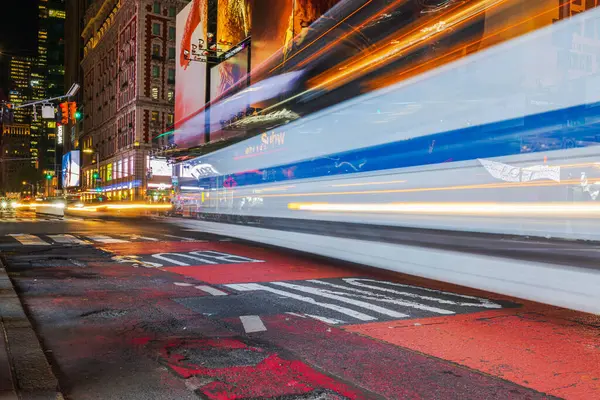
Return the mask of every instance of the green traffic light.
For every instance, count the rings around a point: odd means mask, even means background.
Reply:
[[[80,120],[82,116],[81,112],[79,111],[78,110],[75,114],[75,116],[76,120]]]
[[[48,174],[47,173],[46,178],[47,180],[51,180],[52,179],[52,175]]]

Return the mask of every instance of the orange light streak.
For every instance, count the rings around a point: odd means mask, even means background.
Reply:
[[[411,32],[397,39],[387,43],[367,57],[362,55],[347,63],[343,68],[332,69],[309,81],[313,89],[332,88],[336,87],[359,74],[363,75],[381,65],[401,56],[406,52],[422,46],[455,28],[466,23],[508,0],[480,0],[475,3],[458,9],[444,20],[437,19],[436,23]],[[441,23],[442,29],[434,28]]]
[[[524,20],[496,31],[476,40],[463,45],[459,45],[454,49],[444,54],[432,59],[426,61],[403,71],[395,71],[384,76],[372,80],[369,85],[370,89],[373,90],[385,87],[403,80],[408,79],[406,75],[419,70],[425,69],[426,66],[441,60],[455,53],[460,52],[469,47],[482,42],[512,29],[518,26],[540,17],[563,7],[565,5],[560,5],[551,8],[545,11],[530,17]],[[575,0],[571,0],[570,3]]]

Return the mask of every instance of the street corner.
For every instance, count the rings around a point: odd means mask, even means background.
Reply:
[[[299,360],[282,355],[277,351],[250,344],[238,338],[204,338],[200,339],[171,339],[155,347],[161,362],[178,376],[186,381],[186,387],[207,399],[276,398],[294,398],[345,399],[362,399],[367,398],[361,391],[322,373]]]

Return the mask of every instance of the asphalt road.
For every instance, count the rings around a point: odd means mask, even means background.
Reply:
[[[143,219],[115,221],[75,218],[38,218],[32,213],[0,214],[0,255],[35,328],[66,399],[245,399],[268,398],[297,399],[479,399],[600,398],[600,321],[598,317],[417,278],[369,269],[267,248],[201,232],[183,230],[168,223],[168,219]]]

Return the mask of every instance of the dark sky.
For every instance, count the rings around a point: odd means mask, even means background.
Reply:
[[[37,8],[38,0],[12,0],[8,1],[4,0],[2,5],[2,9],[0,15],[0,51],[13,54],[14,53],[21,55],[35,55],[37,40]]]

